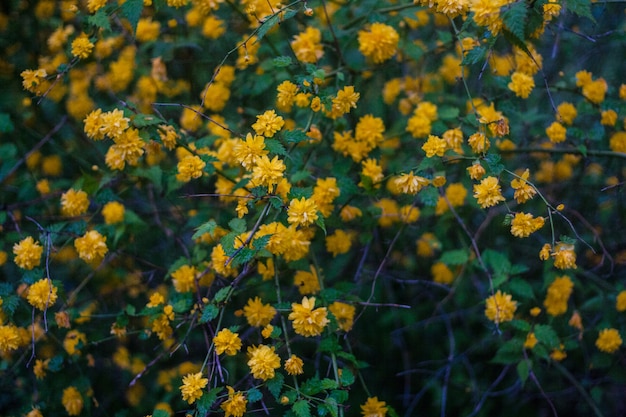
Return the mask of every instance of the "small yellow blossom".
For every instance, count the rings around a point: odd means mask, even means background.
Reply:
[[[318,217],[317,211],[318,211],[317,206],[313,200],[302,197],[303,198],[291,200],[287,211],[289,223],[301,226],[307,226],[317,221]]]
[[[231,386],[227,386],[228,394],[228,399],[223,402],[220,407],[225,411],[225,417],[243,417],[246,411],[247,401],[244,394],[238,391],[236,392]]]
[[[292,303],[292,310],[288,317],[292,322],[295,332],[300,335],[307,337],[316,336],[320,335],[322,331],[329,322],[327,315],[327,308],[322,307],[315,309],[315,297],[303,297],[302,302],[300,303]]]
[[[84,214],[87,210],[89,206],[89,200],[86,192],[79,190],[71,189],[61,195],[61,213],[65,216],[78,216]]]
[[[548,313],[553,316],[557,316],[563,314],[567,311],[569,298],[573,291],[574,284],[568,276],[562,276],[556,278],[550,285],[548,288],[546,297],[543,303]]]
[[[182,380],[183,384],[179,387],[184,401],[187,401],[188,404],[193,404],[197,400],[201,398],[203,394],[203,389],[207,386],[208,382],[208,378],[202,378],[202,372],[192,373],[186,375]]]
[[[123,204],[119,202],[115,201],[111,201],[104,206],[102,210],[102,214],[104,218],[106,224],[110,225],[122,222],[124,220],[125,208]]]
[[[370,397],[364,404],[360,406],[361,412],[362,417],[385,417],[387,413],[386,401],[379,401],[377,397]]]
[[[258,346],[250,346],[248,349],[248,357],[249,359],[247,363],[254,378],[264,380],[272,379],[275,375],[275,370],[280,367],[280,357],[274,352],[275,348],[265,345]]]
[[[91,53],[93,51],[94,45],[89,39],[85,33],[83,33],[75,39],[72,43],[71,48],[71,52],[73,56],[80,59],[84,59],[88,57]]]
[[[618,312],[622,312],[626,311],[626,290],[623,290],[617,295],[616,300],[616,309]]]
[[[243,313],[247,320],[250,326],[259,327],[263,327],[270,323],[271,320],[275,317],[277,313],[276,309],[269,304],[263,304],[259,297],[255,297],[254,299],[249,299],[247,304],[243,309]]]
[[[521,238],[525,238],[529,236],[536,231],[540,229],[544,225],[545,221],[543,217],[539,217],[535,218],[532,214],[526,213],[516,213],[514,217],[511,222],[511,235]]]
[[[623,342],[618,330],[613,328],[604,329],[599,332],[599,335],[595,343],[596,346],[600,351],[608,353],[613,353],[618,350],[621,346]]]
[[[487,318],[497,324],[502,322],[511,321],[517,308],[517,302],[513,300],[510,294],[504,293],[498,290],[495,294],[486,299],[485,315]]]
[[[365,56],[371,59],[376,65],[390,59],[396,53],[399,40],[399,35],[393,27],[382,23],[373,23],[368,30],[362,30],[358,32],[359,51]]]
[[[106,243],[107,238],[95,230],[87,231],[82,237],[75,239],[74,245],[80,258],[89,263],[97,264],[101,262],[108,251]]]
[[[286,360],[284,366],[285,369],[289,375],[300,375],[304,373],[303,366],[304,365],[302,359],[292,354],[289,359]]]
[[[233,333],[230,329],[225,328],[220,330],[213,339],[213,342],[215,346],[216,353],[219,355],[225,353],[230,356],[234,355],[240,350],[242,346],[242,342],[239,337],[238,333]]]
[[[14,261],[17,266],[23,269],[30,270],[40,265],[41,260],[41,256],[43,252],[43,247],[30,236],[28,236],[13,246],[13,252],[15,256]]]
[[[345,303],[338,301],[336,301],[329,305],[328,309],[335,318],[337,322],[338,327],[343,331],[348,332],[352,329],[354,322],[354,317],[356,309],[353,305]]]
[[[28,286],[27,301],[33,306],[42,311],[53,306],[57,299],[57,289],[48,278],[44,278]]]
[[[477,200],[478,204],[483,208],[487,208],[496,205],[505,200],[501,193],[501,189],[497,178],[491,176],[483,179],[480,183],[473,186],[474,192],[474,196]]]
[[[62,399],[62,403],[65,409],[70,416],[76,416],[80,415],[84,405],[82,396],[81,395],[77,388],[73,386],[69,386],[63,390]]]

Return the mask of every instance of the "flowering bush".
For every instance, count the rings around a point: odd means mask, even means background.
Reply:
[[[508,415],[620,415],[625,410],[622,338],[626,333],[626,86],[621,58],[626,54],[624,7],[621,2],[535,0],[295,1],[286,5],[275,0],[9,0],[0,12],[0,73],[4,92],[0,105],[0,275],[0,363],[2,387],[0,409],[7,416],[267,415],[308,416],[490,415],[506,407]]]

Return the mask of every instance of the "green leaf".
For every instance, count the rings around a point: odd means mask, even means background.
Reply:
[[[176,301],[171,303],[173,308],[173,311],[177,313],[187,313],[193,304],[193,300],[190,292],[187,293],[181,293],[179,297]]]
[[[271,394],[278,400],[282,388],[284,383],[284,374],[277,372],[274,377],[266,382],[266,385]]]
[[[534,299],[534,294],[532,286],[527,282],[523,279],[519,278],[514,278],[510,280],[509,286],[510,290],[514,296],[516,296],[519,298]]]
[[[170,414],[167,410],[159,409],[155,409],[152,414],[152,417],[169,417],[170,415]]]
[[[510,32],[520,39],[524,39],[525,35],[525,26],[528,10],[525,2],[515,2],[508,6],[501,16],[504,23]]]
[[[321,352],[328,352],[332,353],[340,351],[341,349],[340,345],[334,337],[326,337],[321,340],[318,347],[318,351]]]
[[[311,138],[307,136],[305,132],[299,129],[295,129],[293,130],[288,130],[283,133],[283,139],[284,139],[286,143],[299,143],[301,142],[310,140]]]
[[[14,125],[11,119],[9,114],[5,113],[0,113],[0,133],[10,133],[14,131]]]
[[[96,27],[105,31],[111,31],[110,21],[108,16],[105,11],[105,9],[99,9],[95,14],[91,15],[87,18],[87,22],[92,25]]]
[[[253,403],[259,401],[263,398],[263,396],[260,390],[256,388],[252,388],[248,390],[246,394],[246,398],[249,403]]]
[[[282,156],[287,155],[287,152],[283,145],[277,140],[275,139],[266,139],[265,142],[265,149],[266,149],[271,153],[276,155],[280,155]]]
[[[518,363],[516,367],[517,372],[523,386],[528,378],[532,362],[528,360],[523,360]]]
[[[475,64],[484,61],[486,57],[488,49],[483,46],[477,46],[472,49],[466,53],[461,63],[462,66],[466,66]]]
[[[154,115],[144,114],[136,114],[132,119],[132,124],[137,128],[141,128],[149,126],[156,125],[163,123],[163,120],[158,117]]]
[[[213,304],[207,304],[204,308],[202,312],[202,314],[199,320],[199,323],[203,324],[208,322],[212,320],[219,315],[219,308]]]
[[[511,326],[524,332],[528,332],[530,331],[532,327],[530,323],[524,320],[519,320],[515,319],[508,322]]]
[[[156,165],[148,168],[137,168],[132,172],[139,177],[146,178],[155,186],[157,191],[160,192],[162,189],[162,183],[163,173],[161,167]]]
[[[339,390],[332,390],[330,396],[330,397],[336,399],[337,403],[341,404],[347,401],[349,397],[349,393],[345,390],[341,390],[337,389]]]
[[[408,57],[414,61],[419,61],[424,54],[424,49],[411,40],[407,40],[400,45],[400,48],[404,55]]]
[[[327,230],[326,230],[324,217],[320,214],[318,214],[318,217],[316,221],[315,220],[316,225],[322,229],[325,235],[327,234]]]
[[[244,219],[234,218],[233,219],[229,221],[228,225],[232,231],[237,233],[238,234],[244,233],[246,231],[247,227],[246,221]]]
[[[355,377],[351,370],[347,368],[343,368],[341,374],[340,379],[341,385],[345,387],[348,386],[352,385],[355,381]]]
[[[465,249],[459,249],[455,250],[452,250],[444,252],[439,260],[444,264],[453,266],[465,264],[469,259],[469,252]]]
[[[482,257],[484,262],[493,270],[495,274],[504,275],[509,275],[511,268],[511,263],[505,255],[498,251],[490,249],[488,249],[483,252]]]
[[[438,108],[437,114],[438,118],[442,120],[453,120],[457,118],[460,112],[459,108],[457,107],[446,106],[439,109]]]
[[[56,372],[62,369],[63,367],[63,362],[64,360],[62,355],[57,355],[52,358],[48,364],[48,369],[52,372]]]
[[[202,396],[196,403],[197,410],[199,415],[204,415],[208,414],[217,398],[219,393],[223,390],[223,387],[212,388],[210,391],[204,393]]]
[[[317,394],[323,390],[322,384],[320,380],[316,377],[315,377],[308,380],[302,385],[301,390],[305,395],[309,396],[313,396]]]
[[[324,390],[334,389],[338,388],[339,385],[338,384],[335,380],[327,378],[325,378],[321,380],[321,388]]]
[[[499,348],[494,357],[491,361],[493,363],[510,364],[515,363],[519,361],[523,358],[523,348],[524,340],[519,338],[515,338],[506,342]]]
[[[318,415],[322,415],[323,412],[325,416],[327,411],[328,414],[329,412],[332,417],[338,417],[338,404],[336,399],[332,397],[328,397],[325,401],[324,403],[318,405]],[[322,408],[325,411],[321,412]]]
[[[199,238],[206,233],[213,234],[214,231],[217,226],[217,224],[214,219],[211,219],[197,228],[195,232],[192,236],[192,240],[195,240]]]
[[[291,9],[287,9],[286,11],[281,13],[277,13],[267,18],[263,21],[255,34],[257,38],[257,42],[261,40],[267,33],[271,29],[276,25],[296,15],[296,11]]]
[[[292,64],[292,60],[290,57],[286,56],[280,56],[273,59],[273,65],[278,68],[286,67]]]
[[[296,401],[292,407],[292,411],[299,417],[311,417],[310,408],[309,402],[303,399],[301,400]]]
[[[487,154],[484,158],[487,164],[490,171],[491,175],[499,176],[502,171],[504,170],[504,166],[500,163],[501,158],[499,154],[491,153],[492,154]]]
[[[134,316],[136,313],[136,309],[134,305],[128,304],[125,309],[126,314],[130,315],[128,316]]]
[[[121,7],[121,12],[123,16],[127,18],[130,23],[134,34],[136,31],[138,22],[142,13],[144,5],[143,4],[143,0],[127,0]]]
[[[228,296],[232,288],[231,286],[227,286],[227,287],[222,288],[216,293],[214,297],[214,301],[218,303],[224,301]]]
[[[590,0],[569,0],[564,3],[566,10],[570,11],[582,17],[586,17],[595,22],[595,19],[592,14],[591,9],[591,4]]]
[[[429,187],[422,189],[418,194],[420,200],[425,206],[432,207],[436,206],[439,198],[439,194],[438,190],[434,187]]]
[[[555,330],[551,326],[547,325],[536,325],[534,329],[535,335],[539,342],[545,344],[548,348],[553,349],[559,348],[560,344],[560,340]]]

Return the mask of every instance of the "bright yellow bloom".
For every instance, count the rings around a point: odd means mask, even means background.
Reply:
[[[141,18],[137,23],[135,38],[140,42],[148,42],[157,39],[160,33],[161,24],[157,21],[154,21],[150,18]]]
[[[287,211],[289,223],[301,226],[308,226],[318,220],[318,216],[317,212],[318,210],[317,206],[313,200],[302,197],[303,198],[291,200]]]
[[[538,340],[536,337],[534,332],[529,332],[531,333],[528,333],[525,341],[523,345],[525,349],[533,349],[538,342]]]
[[[502,322],[511,321],[517,308],[517,302],[513,300],[510,294],[504,293],[503,294],[499,289],[495,294],[486,299],[485,315],[487,318],[497,324]]]
[[[57,289],[48,278],[44,278],[28,286],[27,301],[33,306],[42,311],[53,306],[57,299]]]
[[[428,139],[422,147],[422,149],[426,153],[426,157],[430,158],[436,156],[443,157],[445,152],[447,149],[447,142],[443,139],[437,136],[433,135],[429,135]]]
[[[609,140],[609,145],[610,149],[614,152],[626,153],[626,132],[623,131],[619,131],[612,134]]]
[[[535,196],[537,192],[534,187],[530,185],[527,181],[529,177],[529,171],[527,168],[520,176],[520,178],[516,178],[511,181],[511,187],[515,190],[514,197],[517,202],[521,204],[531,199]]]
[[[84,403],[81,395],[79,391],[73,386],[69,386],[63,390],[62,403],[65,409],[70,416],[76,416],[80,414],[83,408]]]
[[[563,102],[557,107],[557,111],[558,117],[557,121],[561,122],[567,125],[571,125],[577,116],[577,110],[575,106],[571,103],[567,102]]]
[[[619,349],[623,342],[618,330],[613,328],[601,330],[595,344],[598,349],[603,352],[609,353],[613,353]]]
[[[179,388],[182,394],[182,398],[189,404],[193,404],[197,400],[201,398],[203,394],[203,389],[207,386],[208,382],[208,378],[202,378],[202,372],[192,373],[186,375],[182,380],[183,384]]]
[[[257,120],[252,126],[252,127],[258,135],[262,135],[269,138],[274,136],[277,132],[281,130],[284,125],[284,121],[282,117],[277,115],[274,110],[268,110],[262,114],[257,116]]]
[[[454,279],[454,274],[447,265],[442,262],[435,262],[431,267],[430,271],[434,282],[442,284],[451,284]]]
[[[342,221],[346,222],[351,221],[357,218],[362,216],[362,211],[357,207],[346,205],[341,209],[340,214]]]
[[[284,367],[289,375],[300,375],[304,373],[303,366],[304,365],[302,359],[292,354],[289,359],[285,360]]]
[[[305,31],[295,36],[293,41],[291,42],[291,46],[298,60],[307,63],[316,63],[324,54],[323,48],[321,42],[321,33],[319,29],[309,26]]]
[[[101,235],[98,231],[92,230],[87,232],[82,237],[75,239],[74,245],[81,259],[88,263],[92,263],[96,264],[100,263],[108,251],[106,243],[106,237]]]
[[[104,206],[102,210],[102,214],[104,218],[106,224],[110,225],[122,222],[124,219],[125,209],[124,205],[116,201],[111,201]]]
[[[491,176],[483,179],[480,183],[473,186],[474,192],[474,196],[477,200],[478,204],[483,208],[487,208],[496,205],[505,200],[501,193],[501,189],[497,178]]]
[[[13,252],[15,256],[14,261],[17,266],[23,269],[30,270],[40,265],[41,260],[41,256],[43,252],[43,247],[30,236],[28,236],[20,241],[20,242],[13,245]]]
[[[188,265],[183,265],[171,274],[172,278],[172,282],[176,291],[180,293],[191,292],[195,290],[197,271],[195,267]]]
[[[399,40],[399,35],[393,27],[382,23],[373,23],[368,30],[362,30],[358,32],[359,51],[366,57],[371,59],[376,64],[381,63],[391,58],[396,53]]]
[[[61,213],[65,216],[78,216],[84,214],[87,210],[89,206],[89,200],[86,192],[79,190],[71,189],[61,195]]]
[[[428,185],[430,182],[428,179],[423,177],[414,175],[412,171],[410,173],[401,175],[394,180],[394,184],[402,193],[407,194],[414,195],[418,193],[423,187]]]
[[[352,235],[340,229],[335,231],[335,233],[327,236],[325,240],[326,250],[332,254],[334,258],[335,257],[340,254],[347,253],[350,249],[352,245]]]
[[[243,309],[243,313],[249,325],[256,327],[263,327],[270,323],[271,320],[275,317],[277,313],[276,309],[269,304],[263,304],[259,297],[255,297],[254,299],[249,299],[246,305]]]
[[[178,163],[177,168],[178,172],[176,175],[176,179],[181,182],[188,182],[192,179],[196,179],[201,177],[203,175],[203,171],[206,166],[206,164],[199,156],[195,155],[187,155]]]
[[[66,335],[63,341],[63,346],[66,351],[69,355],[80,355],[81,351],[80,352],[79,346],[83,346],[87,343],[87,339],[85,334],[76,330],[70,330]]]
[[[559,269],[577,269],[576,260],[576,254],[574,249],[574,245],[562,242],[558,242],[555,247],[551,254],[554,259],[554,266]]]
[[[567,311],[568,301],[573,291],[574,284],[568,276],[562,276],[556,278],[550,285],[548,288],[546,297],[543,303],[548,313],[553,316],[557,316],[563,314]]]
[[[334,113],[341,115],[350,112],[351,108],[357,108],[357,103],[360,97],[359,93],[354,91],[354,86],[345,86],[343,89],[338,91],[336,97],[332,99],[332,108]]]
[[[354,306],[349,304],[338,301],[336,301],[329,305],[328,309],[335,318],[337,322],[338,327],[343,331],[348,332],[352,329],[354,321],[354,316],[356,310]]]
[[[228,394],[228,399],[223,402],[220,407],[225,411],[225,417],[243,417],[246,411],[247,401],[243,393],[239,391],[235,392],[235,391],[231,386],[227,386]]]
[[[84,59],[88,57],[91,53],[93,51],[94,45],[89,39],[85,33],[83,33],[73,41],[71,45],[71,52],[73,56],[80,59]]]
[[[211,259],[211,265],[214,271],[219,274],[225,277],[232,277],[237,276],[238,272],[237,268],[233,266],[232,262],[230,262],[229,256],[227,256],[221,243],[213,248],[210,255]]]
[[[87,3],[87,8],[89,12],[89,13],[93,14],[94,13],[105,6],[107,2],[107,0],[88,0]]]
[[[362,417],[385,417],[387,412],[386,402],[382,401],[379,401],[377,397],[371,397],[367,399],[366,403],[360,406],[361,410]]]
[[[472,149],[473,152],[479,154],[485,153],[490,147],[490,141],[483,133],[477,132],[473,134],[468,138],[468,143]]]
[[[269,191],[273,191],[274,186],[277,185],[282,178],[286,167],[283,161],[276,156],[275,156],[270,160],[268,156],[263,155],[258,158],[252,172],[252,180],[255,185],[267,186]]]
[[[567,353],[564,349],[564,345],[560,343],[560,347],[558,349],[554,349],[550,354],[550,358],[556,361],[561,361],[567,357]]]
[[[105,135],[112,139],[116,139],[121,136],[124,131],[128,129],[130,120],[129,118],[125,117],[123,111],[119,109],[114,109],[114,110],[100,114],[99,117],[99,121],[101,134]]]
[[[213,339],[213,342],[215,346],[215,350],[218,355],[225,353],[230,356],[234,355],[240,350],[242,346],[242,342],[239,337],[238,333],[233,333],[230,329],[225,328],[220,330]]]
[[[320,286],[319,280],[316,269],[311,264],[310,271],[304,271],[300,270],[295,272],[294,279],[294,284],[298,289],[300,294],[303,295],[314,294],[320,291],[321,287]]]
[[[255,346],[250,346],[248,349],[248,357],[249,359],[247,363],[254,378],[264,380],[272,379],[275,375],[275,369],[280,368],[280,358],[275,352],[275,347],[271,347],[266,345]]]
[[[329,322],[327,315],[327,308],[322,307],[315,309],[315,297],[303,297],[301,304],[296,303],[292,303],[292,310],[288,317],[292,322],[295,332],[300,335],[307,337],[316,336],[320,335],[322,331]]]
[[[287,112],[291,111],[296,96],[298,92],[298,86],[290,81],[286,80],[279,84],[277,88],[278,93],[276,99],[277,109]]]
[[[552,143],[559,143],[565,141],[566,137],[566,128],[560,123],[555,121],[545,130],[546,134]]]
[[[13,325],[9,324],[10,325],[0,325],[0,353],[4,354],[19,348],[21,340],[17,327]]]
[[[249,132],[246,136],[245,140],[238,139],[234,149],[234,155],[244,168],[251,170],[254,166],[259,158],[268,154],[270,152],[265,149],[265,137],[260,135],[251,135]]]
[[[516,213],[514,217],[511,222],[511,234],[517,237],[522,238],[528,237],[532,233],[543,227],[545,221],[543,217],[534,218],[532,214],[526,213]]]
[[[605,126],[614,126],[617,121],[618,116],[617,112],[614,111],[616,110],[608,109],[610,110],[602,111],[601,114],[601,124]]]
[[[481,180],[482,178],[486,172],[485,168],[479,163],[474,163],[469,167],[467,169],[468,173],[471,179],[476,180]]]
[[[373,158],[369,158],[361,163],[362,167],[361,175],[365,177],[369,177],[371,181],[372,187],[376,188],[380,188],[380,183],[384,177],[382,167],[378,164],[377,160]],[[364,186],[363,181],[359,182],[359,186]]]
[[[515,71],[511,76],[511,81],[508,85],[508,88],[515,93],[515,95],[521,98],[526,99],[530,94],[535,86],[534,80],[532,76],[521,72]]]
[[[616,300],[616,309],[618,312],[622,312],[626,311],[626,290],[623,290],[617,295]]]

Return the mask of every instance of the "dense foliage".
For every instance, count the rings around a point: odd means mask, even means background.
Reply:
[[[626,311],[626,85],[623,61],[626,52],[624,2],[577,0],[431,0],[402,1],[297,0],[285,5],[273,0],[7,0],[0,14],[0,371],[0,414],[7,416],[284,416],[490,416],[624,415]]]

